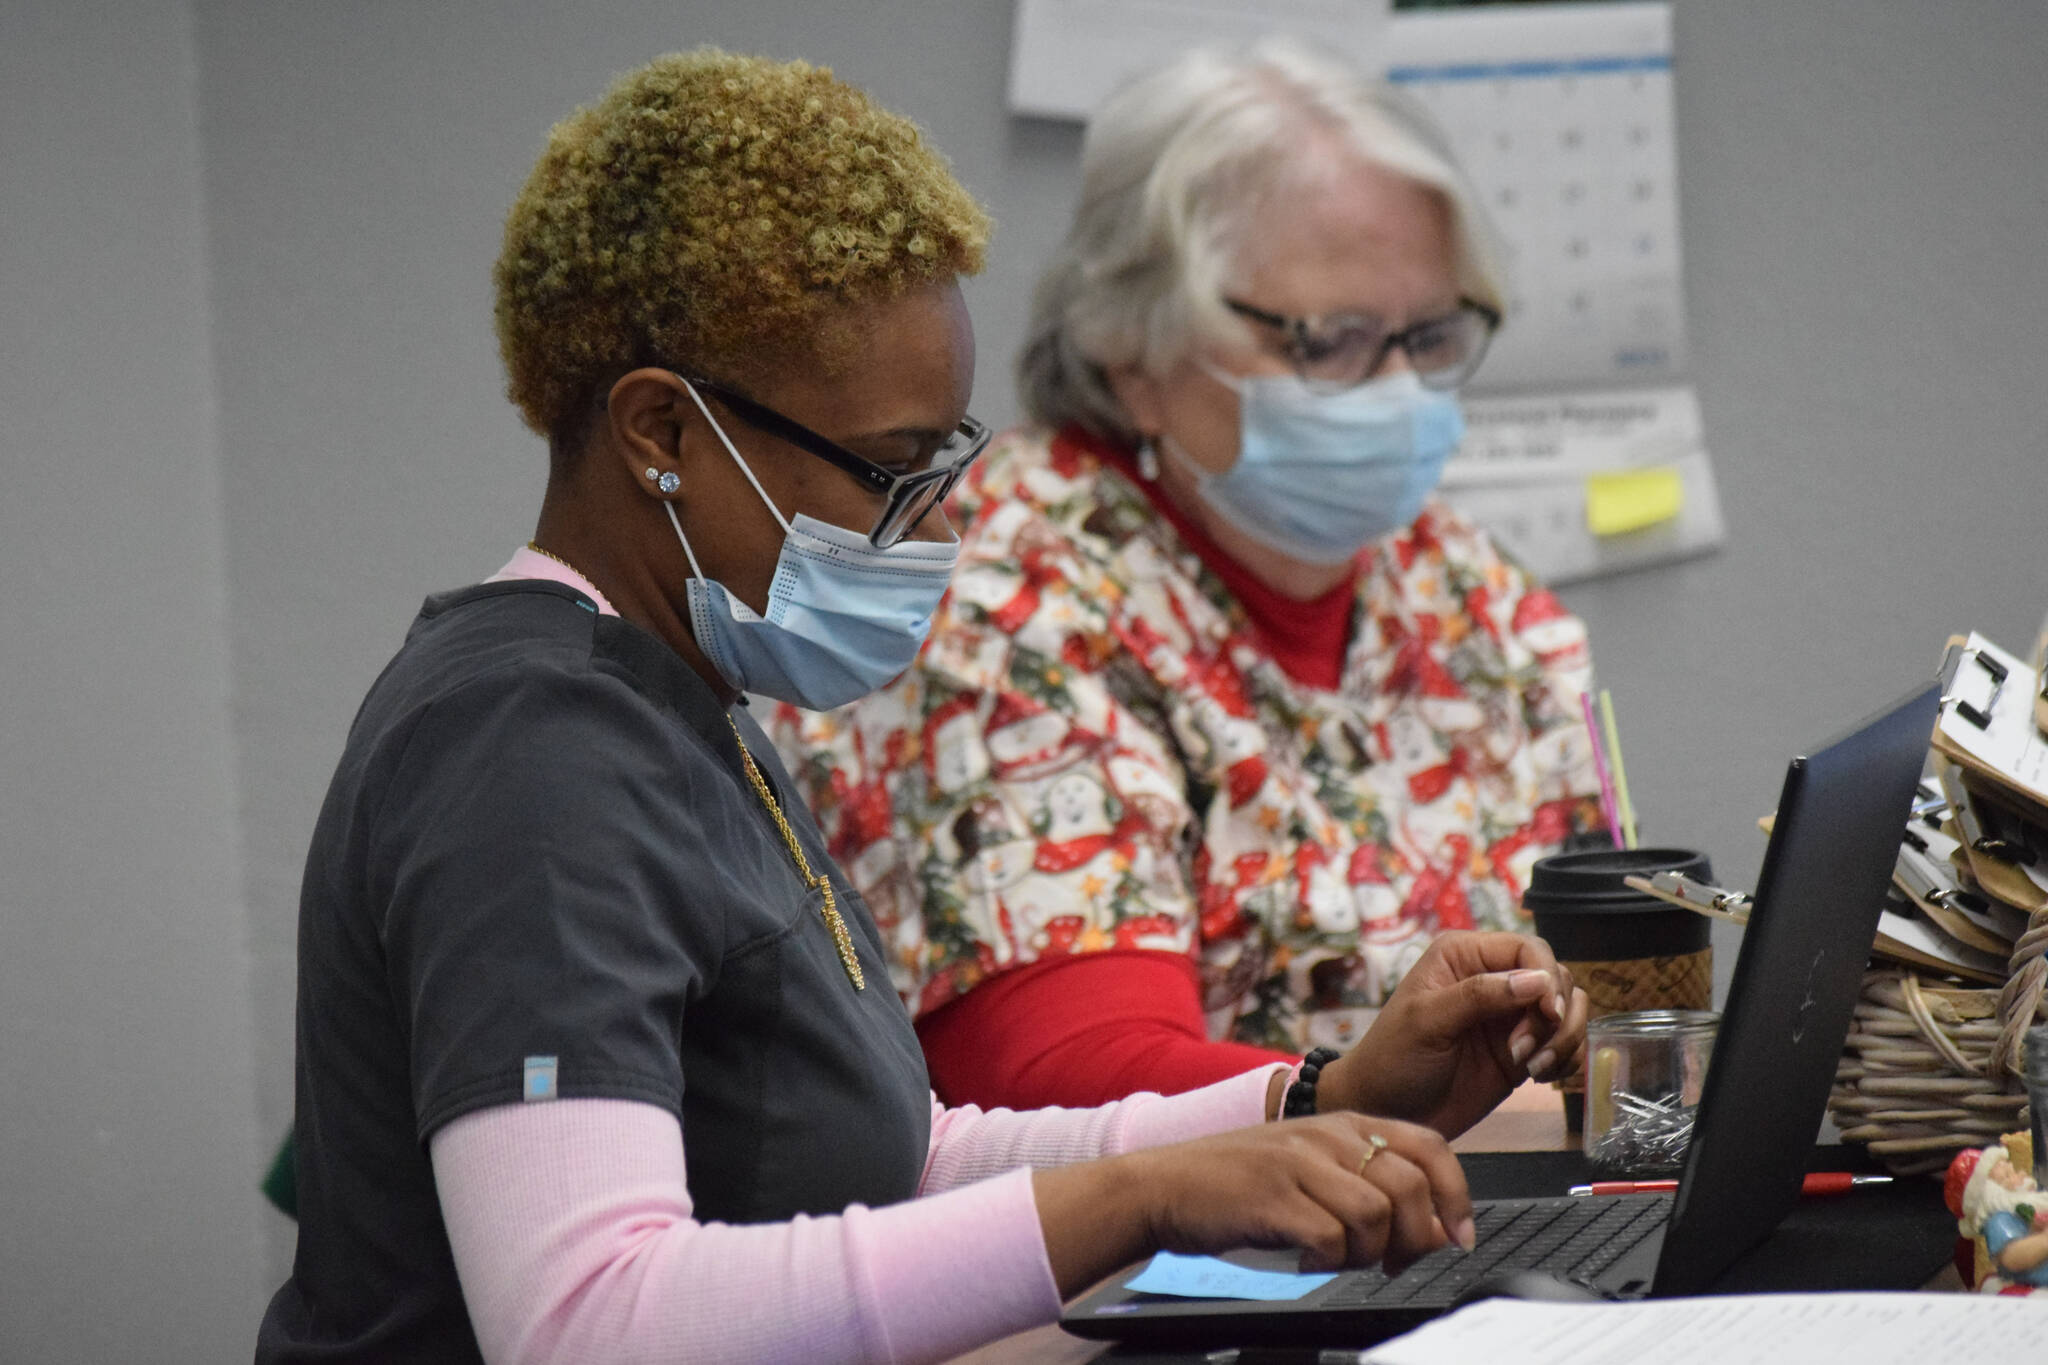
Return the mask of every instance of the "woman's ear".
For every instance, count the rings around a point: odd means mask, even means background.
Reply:
[[[703,439],[716,440],[677,376],[665,370],[649,367],[628,372],[611,387],[606,404],[606,417],[614,456],[622,460],[633,483],[651,496],[668,497],[689,484],[691,471],[685,467],[699,458]]]

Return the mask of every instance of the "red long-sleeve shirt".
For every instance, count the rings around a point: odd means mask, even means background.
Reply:
[[[917,1025],[935,1092],[948,1104],[1017,1108],[1093,1106],[1140,1091],[1174,1094],[1194,1090],[1268,1062],[1297,1060],[1288,1054],[1207,1038],[1192,960],[1174,953],[1144,950],[1114,950],[1044,959],[995,976],[962,997],[920,1018]]]

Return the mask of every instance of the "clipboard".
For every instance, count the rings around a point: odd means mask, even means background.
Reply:
[[[2035,669],[1979,634],[1951,638],[1940,671],[1942,694],[1932,742],[1936,751],[1963,770],[1963,775],[2026,813],[2036,824],[2048,825],[2048,739],[2037,722],[2042,684]]]
[[[1958,943],[1916,912],[1916,907],[1901,891],[1892,886],[1880,916],[1872,951],[1893,960],[1993,986],[2003,985],[2007,977],[2007,963],[2003,957]]]
[[[1933,828],[1940,828],[1948,813],[1948,797],[1937,778],[1923,776],[1916,785],[1914,800],[1909,812],[1909,821],[1920,821]]]
[[[1943,831],[1909,825],[1905,831],[1892,879],[1926,918],[1950,937],[1967,946],[2003,957],[2010,955],[2017,934],[2005,932],[2009,923],[2000,921],[1991,902],[1982,895],[1961,885],[1951,860],[1960,853],[1960,841]]]
[[[2007,980],[2011,942],[1997,940],[1990,930],[1978,927],[1983,941],[1998,941],[1995,950],[1978,947],[1947,932],[1900,886],[1896,868],[1873,941],[1873,953],[1908,965],[1997,987]],[[1632,887],[1710,916],[1746,922],[1748,912],[1717,914],[1711,903],[1715,894],[1741,896],[1695,882],[1682,888],[1670,883],[1690,880],[1673,873],[1658,873],[1655,878],[1629,877],[1623,880]],[[1924,778],[1916,790],[1914,804],[1902,832],[1901,854],[1917,839],[1931,851],[1940,832],[1940,819],[1946,808],[1945,796]],[[1758,824],[1768,834],[1776,822],[1774,813],[1759,818]],[[1961,890],[1950,872],[1948,881],[1930,888],[1938,891],[1946,886]],[[1950,913],[1969,924],[1959,907]],[[1945,848],[1956,843],[1952,834]]]
[[[1707,884],[1673,871],[1658,871],[1646,877],[1632,874],[1624,877],[1624,885],[1674,905],[1694,911],[1710,918],[1746,926],[1752,904],[1750,896],[1746,893]]]
[[[2042,630],[2035,647],[2033,665],[2037,678],[2034,706],[2037,728],[2048,736],[2048,619],[2044,619]]]
[[[2005,809],[1981,799],[1959,767],[1943,762],[1939,774],[1956,832],[1957,854],[1965,859],[1972,879],[1992,897],[2029,914],[2048,907],[2048,837]]]

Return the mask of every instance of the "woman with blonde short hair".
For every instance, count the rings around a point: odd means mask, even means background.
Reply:
[[[1324,1095],[1457,1132],[1524,1078],[1564,1075],[1570,1060],[1494,1019],[1462,1034],[1448,1017],[1418,1033],[1413,1001],[1480,975],[1549,961],[1518,908],[1532,863],[1598,824],[1588,740],[1578,713],[1591,668],[1581,623],[1433,491],[1464,430],[1457,392],[1479,366],[1504,310],[1498,250],[1474,195],[1433,126],[1396,91],[1284,42],[1240,52],[1196,51],[1120,91],[1088,125],[1075,219],[1039,287],[1018,374],[1031,427],[999,439],[954,502],[964,541],[956,582],[916,667],[852,708],[819,717],[783,709],[772,731],[885,931],[941,1097],[980,1104],[1090,1104],[1143,1090],[1189,1090],[1249,1065],[1322,1048]],[[1470,1058],[1457,1093],[1392,1085],[1418,1057]]]
[[[1401,1120],[1348,1113],[1270,1123],[1281,1108],[1315,1109],[1315,1074],[1259,1065],[1195,1094],[1056,1113],[987,1113],[938,1105],[874,925],[740,696],[814,707],[846,703],[898,674],[917,652],[960,548],[940,502],[989,440],[968,413],[974,341],[956,279],[981,267],[988,219],[918,130],[821,69],[702,51],[657,59],[557,126],[508,219],[496,276],[498,329],[513,401],[550,450],[535,536],[486,582],[429,598],[357,714],[311,841],[300,912],[296,1138],[300,1231],[295,1267],[262,1321],[258,1361],[936,1360],[1055,1317],[1063,1296],[1151,1250],[1301,1245],[1311,1266],[1406,1261],[1473,1233],[1466,1187],[1441,1135]],[[1534,969],[1499,983],[1490,1005],[1563,1054],[1583,1035],[1553,1004],[1569,977]]]

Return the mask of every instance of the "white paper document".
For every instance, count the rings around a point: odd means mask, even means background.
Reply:
[[[1046,118],[1085,119],[1107,96],[1136,75],[1157,66],[1190,47],[1206,44],[1244,44],[1270,33],[1284,32],[1368,67],[1380,65],[1392,0],[1015,0],[1008,97],[1012,112]]]
[[[1362,1357],[1373,1365],[1674,1365],[1827,1365],[1912,1365],[2033,1358],[2048,1328],[2048,1303],[2040,1299],[1942,1293],[1844,1293],[1713,1297],[1620,1304],[1571,1304],[1494,1299],[1481,1302],[1372,1349]]]
[[[1550,389],[1577,385],[1668,381],[1686,370],[1687,349],[1677,194],[1670,6],[1663,4],[1500,6],[1404,13],[1389,26],[1388,76],[1435,115],[1501,232],[1509,254],[1508,320],[1475,382],[1489,390]]]
[[[1705,552],[1723,543],[1727,532],[1711,464],[1703,439],[1697,397],[1689,385],[1467,398],[1467,438],[1444,472],[1443,494],[1458,510],[1487,528],[1506,549],[1540,577],[1554,584]]]
[[[1659,387],[1536,393],[1510,396],[1468,396],[1463,400],[1467,429],[1462,446],[1446,469],[1443,486],[1450,488],[1480,483],[1569,477],[1668,464],[1703,447],[1702,419],[1695,391],[1688,384]]]
[[[2039,805],[2048,806],[2048,738],[2037,725],[2032,702],[2041,682],[2030,663],[2000,648],[1982,634],[1970,634],[1963,659],[1948,684],[1937,727],[1939,739],[1959,750],[1991,772],[1999,773],[2016,794]]]

